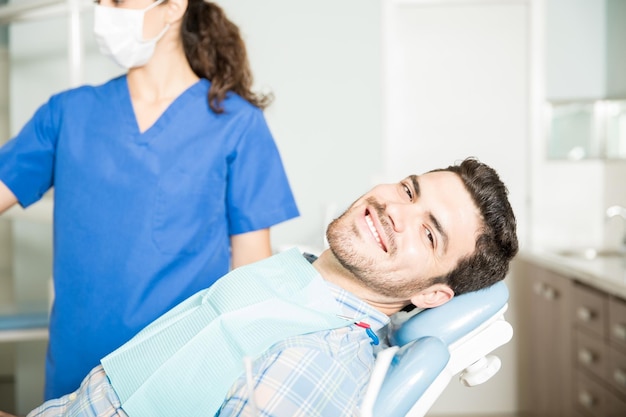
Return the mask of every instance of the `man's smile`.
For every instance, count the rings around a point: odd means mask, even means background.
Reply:
[[[365,220],[367,224],[370,231],[379,247],[384,251],[387,252],[387,249],[384,244],[379,233],[374,224],[374,222],[372,218],[370,210],[366,210],[365,216]]]

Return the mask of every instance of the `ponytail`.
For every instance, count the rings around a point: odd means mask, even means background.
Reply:
[[[207,79],[211,81],[211,85],[208,95],[208,102],[211,109],[217,113],[223,113],[222,102],[229,91],[236,93],[255,106],[263,109],[270,104],[272,96],[255,93],[251,90],[253,79],[247,56],[246,48],[238,27],[228,19],[222,9],[214,3],[203,0],[189,0],[188,7],[184,16],[181,31],[182,40],[185,54],[192,69],[198,77]]]

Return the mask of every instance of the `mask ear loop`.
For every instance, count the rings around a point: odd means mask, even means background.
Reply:
[[[159,0],[155,2],[154,2],[150,5],[143,9],[143,11],[144,13],[154,8],[164,2],[166,0]]]
[[[165,34],[170,27],[170,26],[169,22],[162,30],[162,31],[153,38],[152,39],[144,40],[140,41],[143,43],[158,42]]]
[[[141,40],[142,43],[157,42],[162,38],[169,29],[171,24],[167,23],[160,33],[155,36],[154,38],[146,40]],[[144,9],[143,8],[144,18],[145,20],[145,13],[159,5],[165,1],[166,0],[158,0],[150,5]]]

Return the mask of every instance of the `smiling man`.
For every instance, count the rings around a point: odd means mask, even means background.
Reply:
[[[442,276],[453,270],[460,260],[472,254],[482,227],[481,214],[459,175],[450,171],[434,171],[421,176],[411,176],[396,184],[379,185],[355,202],[342,216],[331,223],[328,230],[329,252],[322,254],[317,264],[339,262],[344,270],[336,277],[331,274],[324,274],[325,279],[336,283],[376,305],[389,315],[409,303],[425,308],[437,306],[449,300],[454,294],[454,290],[446,282],[432,282],[433,278]]]
[[[375,348],[391,315],[410,305],[422,308],[438,307],[457,294],[477,290],[503,279],[518,248],[515,217],[508,200],[507,190],[494,169],[474,159],[465,159],[461,164],[408,177],[397,183],[377,186],[353,203],[345,213],[331,223],[327,230],[329,248],[316,258],[291,250],[254,264],[238,268],[156,320],[127,343],[103,359],[84,380],[79,391],[45,403],[28,416],[208,416],[357,416],[375,359]]]

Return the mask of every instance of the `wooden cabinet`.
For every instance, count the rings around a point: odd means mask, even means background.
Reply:
[[[626,302],[579,283],[574,284],[574,301],[572,311],[574,319],[574,365],[576,369],[575,376],[574,406],[582,416],[622,417],[626,415]]]
[[[528,301],[528,311],[523,313],[528,325],[529,333],[527,349],[528,357],[526,361],[529,365],[529,384],[531,412],[534,417],[572,417],[571,406],[572,378],[571,353],[571,328],[570,322],[572,281],[541,267],[528,263],[524,267],[524,284]]]
[[[531,261],[521,260],[522,267],[516,273],[525,297],[529,301],[522,314],[528,341],[524,349],[528,366],[528,377],[527,390],[529,398],[528,405],[530,415],[538,417],[568,416],[585,417],[626,417],[626,300],[605,293]]]

